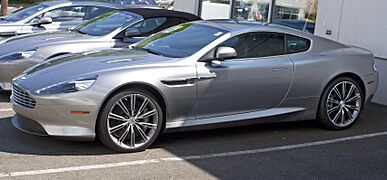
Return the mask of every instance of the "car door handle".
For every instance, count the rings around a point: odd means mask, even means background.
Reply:
[[[274,67],[276,68],[272,68],[272,72],[277,72],[284,71],[288,69],[287,67]]]

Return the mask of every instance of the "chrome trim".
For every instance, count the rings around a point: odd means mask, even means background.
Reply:
[[[337,84],[333,87],[329,93],[328,98],[326,102],[326,110],[329,120],[335,125],[341,127],[345,127],[350,125],[356,120],[360,113],[362,106],[362,97],[359,89],[356,85],[349,81],[342,81]]]

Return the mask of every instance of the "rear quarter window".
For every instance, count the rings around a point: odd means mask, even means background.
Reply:
[[[286,35],[286,53],[289,54],[304,52],[305,52],[309,50],[311,45],[311,41],[307,39],[296,36],[290,35]]]

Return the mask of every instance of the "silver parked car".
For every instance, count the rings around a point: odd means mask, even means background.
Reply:
[[[173,27],[133,45],[131,50],[106,50],[90,53],[82,53],[69,56],[56,58],[31,68],[14,80],[14,86],[12,98],[13,108],[16,114],[13,118],[14,126],[24,131],[38,135],[80,138],[92,140],[97,136],[105,144],[115,150],[123,152],[130,152],[142,150],[152,144],[160,133],[167,129],[200,126],[205,128],[234,123],[255,123],[273,121],[287,121],[317,119],[327,127],[336,130],[349,128],[358,118],[365,105],[372,97],[378,87],[378,73],[375,68],[373,54],[366,50],[348,46],[303,32],[277,25],[226,21],[198,21]]]
[[[146,8],[130,8],[125,10],[110,12],[81,25],[70,32],[40,33],[30,35],[26,35],[10,38],[0,43],[0,89],[7,90],[11,90],[11,80],[21,72],[38,63],[53,57],[65,54],[102,49],[128,47],[128,45],[139,41],[152,34],[181,23],[191,21],[200,20],[200,18],[192,14],[176,11],[171,11],[162,9]]]
[[[45,2],[18,11],[5,17],[0,18],[0,39],[3,39],[17,35],[34,33],[39,32],[48,32],[66,30],[105,13],[117,9],[123,8],[122,6],[117,4],[89,1],[51,1]]]

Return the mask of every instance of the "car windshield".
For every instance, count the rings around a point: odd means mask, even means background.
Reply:
[[[198,51],[213,41],[224,35],[227,31],[222,29],[202,24],[191,23],[187,23],[170,28],[146,39],[137,44],[133,49],[141,49],[147,51],[151,53],[169,57],[181,58],[190,56]]]
[[[76,31],[80,33],[89,35],[94,36],[102,36],[110,33],[122,26],[132,22],[136,19],[131,13],[122,11],[112,11],[112,12],[102,15],[93,20],[90,21],[77,27],[74,31]]]
[[[24,19],[48,7],[47,5],[36,5],[31,7],[23,9],[12,14],[6,17],[2,18],[3,20],[13,22],[19,21]]]

